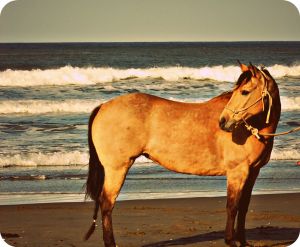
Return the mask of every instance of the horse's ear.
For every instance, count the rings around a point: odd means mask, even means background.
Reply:
[[[253,76],[259,78],[260,74],[259,76],[259,70],[253,65],[252,64],[250,61],[250,70]]]
[[[247,67],[244,63],[243,65],[238,59],[237,62],[238,62],[240,67],[243,73],[244,72],[245,72],[249,70],[248,65]]]

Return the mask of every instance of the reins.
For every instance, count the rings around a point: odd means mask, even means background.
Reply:
[[[286,135],[295,132],[300,131],[300,126],[287,131],[276,133],[262,133],[256,128],[247,123],[244,118],[242,119],[244,123],[247,130],[251,132],[251,134],[255,136],[258,139],[260,139],[260,136],[272,136],[270,137]]]
[[[267,88],[267,84],[268,78],[271,79],[261,70],[259,71],[263,74],[264,84],[264,88],[261,93],[261,97],[258,98],[255,102],[248,106],[237,110],[231,110],[226,104],[225,108],[233,113],[233,116],[240,113],[245,111],[257,104],[258,102],[262,101],[263,108],[263,112],[265,110],[264,97],[268,97],[269,100],[268,105],[269,103],[268,111],[265,124],[266,123],[267,125],[269,122],[270,115],[273,102],[273,101],[272,97]],[[287,131],[276,133],[262,133],[256,128],[247,123],[245,119],[243,117],[242,119],[243,121],[247,130],[258,139],[260,139],[260,136],[272,136],[270,137],[285,135],[295,132],[300,131],[300,126]]]

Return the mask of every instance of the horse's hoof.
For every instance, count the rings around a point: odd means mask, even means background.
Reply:
[[[233,240],[231,240],[225,239],[225,242],[228,246],[233,247],[238,247],[235,241]]]
[[[113,243],[109,243],[111,244],[105,244],[105,247],[119,247],[119,246]]]
[[[245,241],[243,242],[239,242],[241,243],[240,247],[252,247],[255,245],[251,245],[249,242]]]
[[[245,237],[241,237],[238,235],[236,235],[235,238],[235,240],[240,242],[240,247],[246,247],[253,246],[251,244],[246,241]]]

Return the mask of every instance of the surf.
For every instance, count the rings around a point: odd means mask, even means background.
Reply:
[[[48,100],[6,100],[0,101],[0,115],[15,114],[25,114],[29,115],[46,114],[54,114],[73,113],[77,114],[84,113],[88,113],[98,105],[107,101],[103,99],[71,99],[69,100],[58,100],[54,101]],[[293,97],[281,96],[282,108],[283,111],[294,111],[300,109],[300,96]],[[203,102],[208,99],[200,98],[186,98],[166,97],[170,100],[184,102],[199,103]]]
[[[0,72],[0,86],[5,87],[52,86],[77,85],[93,85],[119,81],[128,79],[137,78],[142,80],[149,78],[175,82],[186,79],[197,80],[212,80],[218,82],[232,82],[236,81],[239,75],[239,68],[233,65],[227,66],[221,66],[187,67],[183,67],[179,66],[173,67],[132,68],[128,69],[121,69],[110,67],[87,67],[83,68],[79,67],[66,66],[55,69],[47,69],[43,70],[39,69],[27,70],[14,70],[10,69]],[[300,65],[287,66],[285,65],[276,64],[268,67],[268,69],[275,79],[279,79],[285,77],[300,78]]]

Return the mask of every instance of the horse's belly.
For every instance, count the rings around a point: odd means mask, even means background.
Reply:
[[[204,176],[221,176],[226,175],[226,173],[224,169],[223,169],[218,165],[211,164],[209,165],[204,165],[200,163],[196,163],[190,164],[182,162],[182,163],[177,162],[171,163],[158,162],[159,164],[168,169],[172,171],[180,173],[197,175]]]
[[[150,159],[168,169],[176,172],[181,173],[208,176],[218,176],[225,175],[226,173],[221,160],[216,153],[212,153],[207,149],[198,150],[198,152],[190,152],[190,150],[178,150],[170,148],[163,150],[157,149],[147,152]]]

